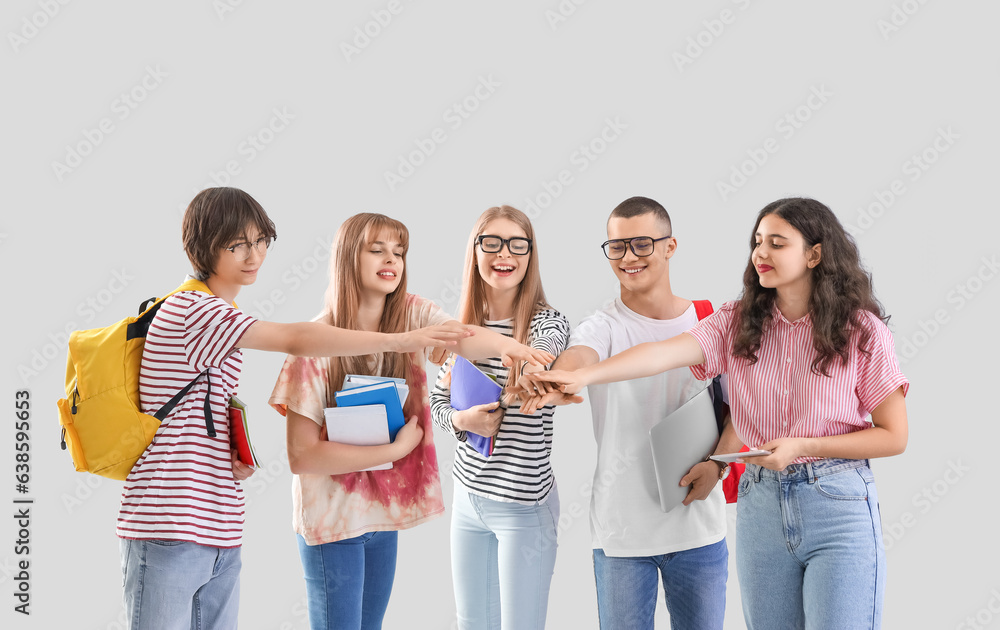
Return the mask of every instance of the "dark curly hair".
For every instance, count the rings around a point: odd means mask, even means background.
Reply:
[[[854,329],[861,329],[859,347],[864,348],[869,336],[859,323],[859,312],[868,311],[887,322],[881,303],[875,297],[870,274],[862,266],[857,245],[830,209],[816,200],[805,198],[786,198],[770,203],[759,212],[749,243],[751,252],[743,277],[744,288],[733,323],[734,329],[733,355],[747,360],[752,364],[756,362],[764,328],[770,324],[776,295],[776,289],[762,287],[753,260],[753,252],[756,247],[755,235],[762,219],[769,214],[777,215],[802,234],[807,249],[822,243],[820,263],[812,269],[812,291],[808,302],[813,326],[813,344],[817,357],[811,367],[814,373],[829,376],[828,368],[837,356],[843,364],[848,361],[850,352],[848,345]]]

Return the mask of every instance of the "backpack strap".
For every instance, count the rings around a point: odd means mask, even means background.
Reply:
[[[724,402],[720,375],[715,377],[709,387],[711,391],[716,418],[718,430],[721,436],[724,425],[725,418],[727,411],[727,406]],[[699,321],[709,316],[714,312],[710,300],[696,300],[693,301]]]
[[[155,302],[151,308],[145,309],[150,300],[146,300],[140,307],[140,314],[134,323],[128,325],[128,335],[130,339],[136,336],[145,337],[152,321],[165,299],[176,293],[193,290],[214,295],[204,282],[196,279],[188,279],[174,290],[158,299],[151,298]],[[210,437],[216,437],[217,433],[211,411],[211,382],[208,369],[206,369],[177,393],[153,415],[162,422],[203,375],[207,382],[207,390],[204,402],[204,411],[206,431]]]
[[[711,302],[708,300],[694,300],[692,302],[696,310],[697,317],[699,321],[707,317],[713,313],[713,308]]]
[[[198,380],[205,375],[208,387],[204,403],[204,409],[205,423],[207,432],[210,437],[216,437],[217,435],[212,415],[210,402],[211,396],[211,385],[208,368],[180,390],[153,415],[162,422],[191,389]]]

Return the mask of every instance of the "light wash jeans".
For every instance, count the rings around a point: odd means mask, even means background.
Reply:
[[[469,493],[461,484],[455,483],[451,533],[452,569],[459,630],[539,630],[544,629],[550,585],[555,563],[559,514],[558,494],[555,484],[543,501],[530,505],[497,501]]]
[[[398,535],[397,531],[376,531],[339,541],[312,546],[307,545],[302,535],[297,535],[298,545],[305,576],[310,626],[312,630],[377,630],[381,628],[393,585],[396,564]]]
[[[724,618],[728,572],[728,547],[724,539],[716,543],[688,550],[647,557],[608,557],[601,548],[593,550],[600,628],[604,630],[653,630],[657,597],[658,573],[662,580],[672,630],[722,630]]]
[[[119,542],[123,576],[124,602],[130,630],[225,630],[237,628],[241,561],[241,548],[216,548],[185,541],[163,540],[133,540],[121,538]]]
[[[810,463],[794,464],[779,472],[748,464],[740,482],[737,508],[736,561],[745,619],[749,630],[811,629],[852,630],[880,628],[885,579],[885,558],[879,509],[873,474],[866,460],[826,459]]]

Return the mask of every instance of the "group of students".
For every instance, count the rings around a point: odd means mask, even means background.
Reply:
[[[393,584],[398,532],[445,513],[431,423],[456,439],[450,554],[459,628],[543,629],[556,552],[559,499],[551,462],[554,406],[582,401],[579,392],[587,386],[598,449],[590,511],[600,627],[651,629],[660,578],[673,628],[722,628],[728,574],[725,504],[719,479],[727,472],[713,461],[697,463],[679,483],[690,488],[684,505],[663,514],[657,496],[647,430],[697,392],[704,379],[727,374],[731,417],[714,452],[737,452],[743,443],[772,453],[748,458],[739,489],[736,545],[745,620],[749,628],[879,628],[886,571],[877,498],[867,458],[901,453],[906,444],[905,380],[895,360],[892,339],[855,245],[829,209],[811,199],[782,199],[760,210],[751,240],[742,296],[700,323],[691,302],[672,293],[668,267],[678,245],[666,210],[652,199],[634,196],[613,209],[602,248],[620,284],[620,297],[570,330],[568,319],[548,304],[542,286],[536,237],[528,216],[509,205],[490,208],[479,217],[468,242],[458,320],[406,289],[409,234],[404,224],[379,214],[357,214],[341,224],[333,245],[326,305],[316,321],[288,324],[259,321],[233,306],[240,288],[254,282],[277,230],[255,199],[237,188],[210,188],[198,194],[184,213],[182,240],[195,274],[210,290],[179,292],[166,300],[148,331],[140,375],[141,407],[150,413],[196,377],[197,384],[167,418],[125,482],[118,522],[126,608],[131,628],[236,628],[244,500],[240,482],[253,473],[232,452],[224,422],[213,438],[205,433],[205,400],[221,418],[238,387],[244,347],[289,354],[268,402],[286,418],[288,459],[293,476],[293,522],[304,572],[311,628],[381,628]],[[357,446],[327,440],[324,414],[348,374],[402,378],[410,389],[402,410],[408,421],[389,445]],[[506,389],[500,401],[463,410],[451,407],[449,352],[468,358]],[[493,454],[484,457],[468,441],[468,432],[494,437]],[[443,363],[431,392],[424,372],[428,359]]]

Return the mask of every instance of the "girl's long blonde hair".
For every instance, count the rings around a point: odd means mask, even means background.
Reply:
[[[530,324],[533,317],[540,310],[550,308],[544,295],[539,268],[538,247],[530,220],[522,211],[507,205],[501,205],[487,210],[480,216],[469,238],[464,268],[462,296],[459,311],[459,319],[462,323],[480,326],[485,324],[488,311],[485,282],[479,274],[477,263],[477,238],[484,233],[486,226],[496,219],[507,219],[518,225],[532,242],[531,250],[527,256],[527,268],[515,298],[513,330],[514,339],[523,344],[527,343],[530,331]],[[510,384],[516,383],[521,375],[521,365],[513,365],[506,381]]]
[[[405,263],[409,242],[409,234],[405,224],[384,215],[373,213],[360,213],[349,218],[339,227],[331,250],[329,280],[324,309],[317,320],[345,329],[360,330],[358,315],[361,298],[361,279],[358,273],[362,248],[369,247],[382,233],[395,234],[403,250],[403,268],[397,288],[387,297],[377,331],[385,333],[406,332],[408,317],[406,303],[407,269]],[[406,378],[410,373],[411,355],[403,353],[381,353],[381,355],[366,355],[350,357],[330,357],[330,394],[341,389],[346,374],[369,374],[373,364],[383,361],[380,376]]]

